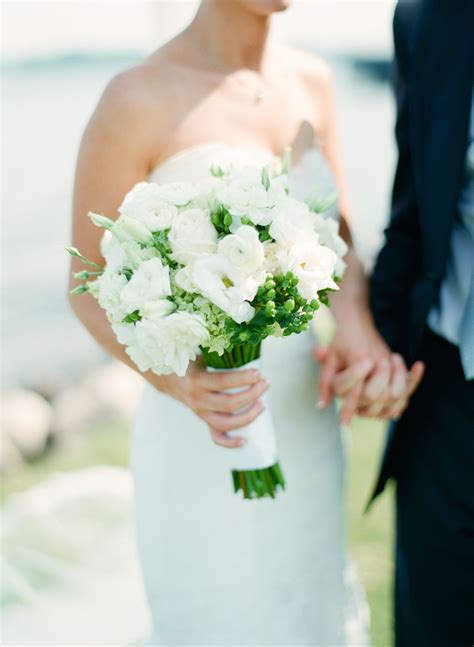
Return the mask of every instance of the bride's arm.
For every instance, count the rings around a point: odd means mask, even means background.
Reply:
[[[80,145],[76,168],[73,203],[72,244],[91,260],[103,265],[104,260],[100,253],[100,239],[102,231],[94,225],[87,216],[89,210],[116,218],[118,207],[127,191],[137,182],[145,179],[153,162],[157,143],[151,128],[159,119],[154,104],[153,115],[142,86],[141,71],[132,70],[115,78],[106,89],[87,126]],[[259,399],[268,386],[256,371],[240,371],[233,373],[208,373],[196,362],[183,379],[175,375],[159,376],[150,371],[140,374],[157,389],[183,402],[208,424],[215,442],[228,447],[239,446],[243,439],[226,437],[225,432],[244,426],[257,417],[263,408]],[[74,312],[89,332],[106,351],[132,368],[138,370],[117,340],[104,311],[90,294],[69,297]],[[229,388],[249,386],[248,390],[232,395],[222,392]],[[78,258],[71,258],[71,273],[83,269]],[[243,414],[234,412],[247,406]],[[76,282],[71,278],[70,288],[75,287]]]
[[[335,99],[330,69],[318,60],[317,77],[313,83],[318,112],[322,115],[321,126],[325,156],[331,167],[339,190],[340,232],[349,247],[345,260],[348,265],[340,289],[331,299],[336,322],[335,336],[328,350],[316,351],[316,356],[324,361],[319,386],[319,398],[322,408],[329,403],[334,393],[344,397],[341,413],[341,422],[347,425],[358,406],[364,405],[369,415],[396,416],[403,403],[407,386],[407,370],[401,357],[393,354],[375,327],[369,307],[368,284],[364,270],[353,244],[350,228],[350,221],[338,137]]]

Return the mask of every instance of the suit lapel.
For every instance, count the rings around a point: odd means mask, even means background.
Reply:
[[[412,103],[412,134],[415,174],[420,207],[420,223],[423,233],[422,239],[424,266],[431,269],[429,279],[437,283],[443,278],[449,250],[450,234],[463,175],[472,93],[474,58],[474,0],[452,0],[448,3],[440,0],[425,2],[417,40],[411,81]]]

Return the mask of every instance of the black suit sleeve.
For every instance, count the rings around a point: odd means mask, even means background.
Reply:
[[[421,244],[416,191],[410,137],[410,89],[408,81],[414,30],[418,13],[418,3],[398,3],[393,22],[395,49],[394,74],[394,85],[397,107],[397,117],[395,131],[398,150],[398,160],[392,193],[391,216],[389,224],[385,232],[385,241],[376,261],[370,283],[370,295],[372,311],[377,328],[391,348],[406,355],[407,327],[412,289],[420,273],[421,263]]]

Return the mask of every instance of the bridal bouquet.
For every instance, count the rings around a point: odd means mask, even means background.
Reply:
[[[141,371],[150,370],[158,374],[185,374],[189,363],[200,353],[210,370],[236,370],[258,364],[262,340],[271,335],[286,336],[304,331],[321,303],[328,304],[328,291],[335,290],[344,266],[345,244],[339,236],[337,223],[320,215],[330,204],[314,194],[304,203],[289,196],[287,186],[287,165],[285,161],[265,167],[228,168],[212,167],[208,180],[198,183],[179,182],[163,184],[140,182],[124,198],[117,221],[92,213],[88,215],[96,225],[106,230],[101,242],[101,252],[106,262],[104,268],[90,261],[74,248],[67,248],[70,254],[78,257],[93,269],[75,273],[75,278],[84,281],[72,293],[90,292],[105,311],[118,340]],[[247,439],[246,445],[229,451],[235,492],[243,491],[244,498],[274,497],[278,487],[284,489],[285,481],[279,464],[271,416],[267,408],[252,424],[235,432]]]

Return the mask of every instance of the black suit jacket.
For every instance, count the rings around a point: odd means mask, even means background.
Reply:
[[[393,189],[391,219],[385,233],[385,242],[378,256],[370,282],[371,307],[377,328],[393,350],[400,352],[410,364],[417,358],[429,311],[437,301],[449,256],[451,233],[463,180],[474,75],[474,0],[426,0],[418,2],[398,2],[394,17],[395,63],[395,87],[397,103],[396,137],[399,156]],[[383,489],[385,482],[392,474],[396,425],[392,425],[381,472],[375,495]]]

